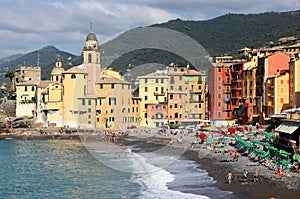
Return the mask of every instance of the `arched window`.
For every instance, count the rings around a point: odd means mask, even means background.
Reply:
[[[88,55],[88,63],[92,63],[92,54],[90,52]]]
[[[57,75],[56,77],[56,81],[59,81],[59,77]]]
[[[74,75],[73,73],[71,76],[71,79],[75,79],[76,77],[75,73]]]

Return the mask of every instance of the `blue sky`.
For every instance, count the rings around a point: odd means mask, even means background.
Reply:
[[[179,18],[187,20],[201,20],[210,19],[228,13],[259,13],[271,11],[287,11],[300,9],[300,0],[254,0],[250,1],[240,0],[156,0],[114,0],[110,1],[94,0],[1,0],[0,13],[0,58],[19,53],[26,53],[44,47],[48,45],[52,45],[62,50],[78,55],[80,54],[84,45],[85,39],[90,30],[90,22],[93,22],[93,31],[97,36],[100,43],[108,40],[117,34],[135,27],[145,26],[157,23],[161,23],[173,19]]]

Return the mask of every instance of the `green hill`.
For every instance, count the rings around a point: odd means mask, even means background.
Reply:
[[[185,21],[178,19],[170,21],[165,23],[152,25],[151,27],[165,28],[177,31],[190,37],[203,46],[210,56],[217,56],[225,54],[237,54],[239,49],[246,47],[260,48],[269,45],[270,41],[277,43],[277,40],[282,37],[293,36],[300,39],[300,10],[296,11],[286,12],[270,12],[259,14],[227,14],[210,20],[196,21]],[[120,50],[118,49],[126,48],[131,43],[136,43],[135,38],[131,36],[136,33],[131,30],[124,33],[115,39],[104,44],[103,45],[102,49],[107,50],[106,56],[117,60],[110,62],[105,62],[104,65],[108,63],[108,66],[125,72],[127,64],[138,65],[145,63],[156,63],[167,64],[172,60],[172,62],[182,61],[182,58],[167,52],[163,52],[157,53],[153,50],[147,50],[143,49],[139,50],[135,50],[126,53],[121,56],[117,55]],[[140,43],[148,41],[139,40]],[[174,43],[176,43],[176,39],[173,39]],[[136,28],[140,29],[144,28]]]
[[[39,65],[42,69],[42,79],[49,79],[52,68],[55,66],[55,62],[59,56],[62,61],[65,69],[67,69],[71,67],[70,63],[74,64],[81,63],[81,59],[70,53],[58,50],[58,49],[52,46],[47,46],[43,48],[29,53],[22,56],[20,56],[16,59],[8,61],[5,62],[0,65],[0,73],[4,73],[8,70],[14,70],[19,66],[35,66]]]

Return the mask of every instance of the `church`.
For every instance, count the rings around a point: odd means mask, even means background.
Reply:
[[[51,72],[50,80],[44,80],[27,78],[28,80],[16,84],[16,93],[17,97],[16,108],[16,117],[22,117],[26,116],[34,118],[35,125],[41,127],[67,127],[89,129],[95,128],[106,130],[120,130],[138,126],[140,120],[139,105],[140,99],[132,97],[132,86],[130,82],[125,81],[118,72],[110,69],[102,69],[100,59],[100,49],[96,35],[91,31],[86,37],[85,45],[83,49],[83,63],[78,66],[74,66],[67,70],[63,68],[60,58],[56,61],[55,66]],[[31,67],[26,67],[29,71]],[[26,73],[26,70],[22,72]]]

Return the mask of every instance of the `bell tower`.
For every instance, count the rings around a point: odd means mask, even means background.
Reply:
[[[91,22],[90,33],[87,35],[86,40],[85,46],[83,49],[83,57],[84,71],[88,74],[87,79],[87,94],[90,94],[95,93],[95,88],[96,82],[99,77],[101,68],[100,57],[100,49],[99,47],[97,38],[95,34],[93,33],[92,28],[92,24]]]

